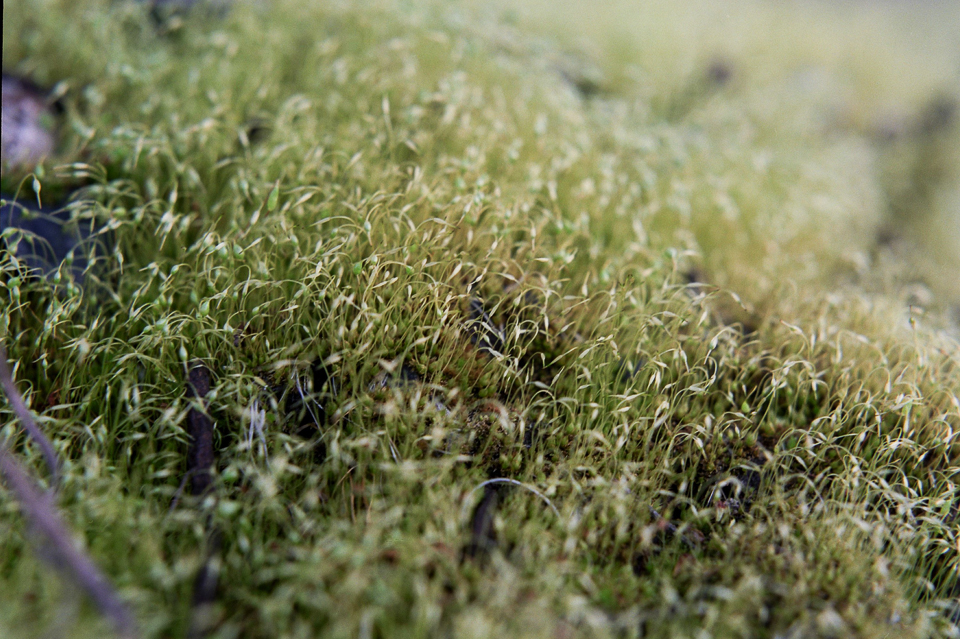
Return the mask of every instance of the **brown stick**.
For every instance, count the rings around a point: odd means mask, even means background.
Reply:
[[[0,344],[0,382],[16,416],[24,429],[39,447],[44,457],[51,474],[51,485],[56,486],[59,481],[59,462],[52,444],[36,424],[17,390],[12,378],[12,373],[7,363],[7,354],[5,348]]]
[[[48,543],[48,559],[53,566],[75,580],[95,603],[104,615],[110,619],[121,636],[132,639],[138,635],[133,617],[107,580],[88,556],[79,550],[55,508],[52,493],[42,491],[20,466],[8,450],[4,442],[0,440],[0,472],[17,500],[30,527]],[[56,471],[56,459],[52,447],[33,422],[11,379],[10,372],[6,365],[6,354],[0,346],[0,374],[6,394],[26,430],[35,429],[40,438],[34,436],[44,449],[44,442],[49,450],[48,462],[53,461],[52,470]]]
[[[188,375],[188,396],[197,400],[199,407],[191,407],[187,415],[187,431],[191,439],[190,447],[187,454],[187,471],[191,478],[191,492],[195,495],[205,494],[212,483],[211,471],[214,461],[213,438],[213,422],[207,414],[204,399],[210,389],[210,374],[207,368],[197,362],[191,366]]]
[[[209,635],[213,624],[213,613],[218,587],[220,564],[220,554],[222,542],[222,534],[218,528],[214,528],[209,536],[207,546],[207,558],[195,577],[191,607],[191,619],[187,634],[187,639],[201,639]]]
[[[212,470],[215,459],[213,440],[213,423],[206,411],[206,397],[210,390],[211,383],[209,370],[199,361],[193,361],[188,372],[187,395],[195,401],[187,415],[187,431],[191,439],[187,455],[187,472],[183,480],[191,479],[191,491],[193,495],[203,495],[212,489]],[[187,633],[188,639],[201,639],[209,634],[213,620],[213,609],[217,594],[222,536],[219,529],[214,528],[210,535],[207,552],[207,558],[195,578],[190,623]]]
[[[74,579],[94,602],[104,615],[110,619],[121,636],[132,639],[139,636],[131,613],[93,562],[78,549],[55,509],[50,495],[41,491],[31,480],[26,472],[19,465],[3,444],[0,444],[0,472],[21,506],[22,511],[31,528],[38,533],[48,542],[49,560],[54,566]]]
[[[482,499],[475,509],[471,522],[471,540],[464,548],[462,552],[462,560],[466,558],[484,560],[487,556],[496,546],[496,535],[494,527],[495,512],[500,500],[497,486],[487,485]]]

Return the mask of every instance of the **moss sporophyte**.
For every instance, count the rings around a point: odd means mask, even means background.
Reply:
[[[956,637],[959,631],[960,330],[960,132],[956,106],[957,4],[690,2],[431,0],[169,2],[25,0],[3,5],[3,165],[0,177],[0,336],[10,370],[11,401],[0,403],[4,474],[0,514],[0,636],[137,634],[146,637]]]

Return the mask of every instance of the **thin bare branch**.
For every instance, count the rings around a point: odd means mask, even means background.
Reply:
[[[187,413],[188,431],[191,441],[187,456],[187,471],[192,477],[191,481],[192,495],[204,495],[212,486],[212,470],[215,456],[213,444],[213,422],[205,411],[205,397],[210,391],[210,371],[199,362],[193,362],[188,373],[187,388],[188,396],[196,400]]]
[[[4,347],[0,344],[0,383],[17,417],[24,429],[40,448],[51,474],[51,486],[55,487],[59,482],[59,461],[53,446],[36,423],[17,390],[12,378],[12,373],[7,363],[7,353]]]
[[[132,639],[139,636],[132,614],[119,597],[109,582],[88,556],[79,550],[56,511],[51,494],[41,490],[20,466],[4,445],[0,442],[0,472],[21,506],[22,511],[30,526],[47,544],[51,564],[74,579],[94,602],[104,615],[110,619],[121,636]]]

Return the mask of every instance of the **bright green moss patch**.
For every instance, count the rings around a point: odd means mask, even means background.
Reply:
[[[600,7],[593,16],[525,4],[508,10],[493,3],[248,3],[217,16],[196,12],[157,27],[136,3],[29,1],[4,6],[3,67],[59,87],[66,105],[57,157],[46,163],[42,193],[81,183],[70,203],[78,217],[97,222],[106,247],[83,284],[27,277],[10,253],[0,254],[0,332],[22,393],[65,462],[59,508],[81,542],[131,604],[146,637],[185,636],[191,627],[218,637],[957,637],[960,557],[960,373],[956,322],[960,172],[956,33],[936,27],[959,17],[953,5],[920,7],[910,19],[930,27],[927,44],[902,34],[895,6],[853,13],[831,6],[743,3],[724,19],[661,7]],[[103,636],[105,622],[47,566],[10,493],[2,492],[0,524],[0,634]],[[215,424],[213,490],[202,498],[189,495],[187,420],[204,406],[187,396],[187,369],[200,364],[211,373],[205,409]],[[44,464],[4,403],[0,416],[5,441],[39,474]],[[193,604],[202,567],[218,577],[215,597],[204,615]],[[906,42],[903,57],[893,57],[882,42]],[[4,187],[25,179],[5,170]],[[881,43],[859,46],[869,32]]]

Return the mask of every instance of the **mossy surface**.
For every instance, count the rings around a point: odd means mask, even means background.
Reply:
[[[922,5],[738,2],[721,12],[708,3],[604,3],[587,11],[582,3],[252,2],[155,20],[136,2],[25,0],[3,7],[3,67],[57,89],[65,107],[60,146],[41,171],[39,195],[66,193],[75,216],[96,223],[104,247],[79,286],[67,265],[48,279],[27,277],[10,253],[0,254],[0,331],[20,390],[65,462],[58,506],[79,541],[131,604],[144,636],[287,637],[956,637],[960,632],[960,438],[960,287],[960,126],[956,114],[960,16],[954,3]],[[107,624],[48,564],[9,492],[0,501],[0,635],[104,637]],[[211,417],[215,457],[206,494],[190,495],[191,422],[201,411]],[[21,460],[43,477],[43,459],[2,404],[0,431]],[[217,575],[209,607],[196,607],[200,571]],[[210,372],[210,392],[196,399],[187,379],[199,365]],[[5,171],[4,184],[33,199],[32,175]]]

